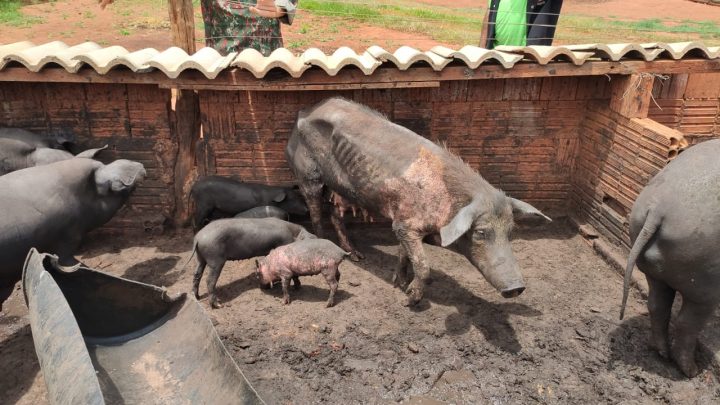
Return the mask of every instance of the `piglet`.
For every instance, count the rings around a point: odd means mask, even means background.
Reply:
[[[325,239],[307,239],[297,241],[274,249],[264,258],[256,259],[256,274],[261,286],[272,286],[273,282],[281,281],[283,292],[283,304],[289,304],[290,300],[288,292],[289,283],[292,278],[295,289],[300,287],[299,276],[323,274],[330,288],[330,294],[326,306],[331,308],[334,304],[334,298],[340,277],[339,265],[350,253],[343,250],[332,242]]]

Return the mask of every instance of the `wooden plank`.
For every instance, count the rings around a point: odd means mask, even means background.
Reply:
[[[324,71],[306,71],[301,78],[296,79],[289,76],[271,81],[255,78],[250,72],[236,68],[227,69],[212,80],[205,78],[201,72],[193,70],[185,71],[176,79],[170,79],[157,69],[146,73],[135,73],[127,69],[117,68],[104,75],[97,74],[91,67],[86,67],[75,73],[70,73],[61,68],[46,68],[36,73],[30,71],[23,67],[7,67],[0,72],[0,81],[41,82],[123,83],[138,83],[172,85],[210,84],[215,85],[254,85],[261,86],[263,90],[278,88],[282,89],[289,85],[356,83],[381,83],[411,81],[475,80],[483,79],[566,76],[626,75],[643,72],[663,74],[712,72],[720,70],[720,59],[711,60],[703,59],[672,60],[605,62],[587,62],[579,66],[568,63],[551,63],[547,65],[528,63],[517,64],[509,70],[497,65],[483,65],[474,70],[464,67],[448,66],[438,73],[429,67],[412,67],[405,72],[391,67],[377,69],[370,77],[355,69],[344,69],[335,76],[328,76]]]
[[[695,98],[704,99],[713,98],[717,99],[720,95],[720,73],[699,73],[695,74],[692,74],[688,79],[684,95],[684,98],[690,99]]]
[[[416,88],[436,88],[440,87],[440,81],[418,81],[414,82],[396,82],[374,83],[350,83],[328,84],[311,84],[295,85],[289,84],[282,87],[270,87],[263,85],[224,85],[202,84],[158,84],[162,88],[172,88],[198,90],[255,91],[301,91],[324,90],[347,90],[370,89]]]
[[[654,77],[650,75],[632,74],[633,75],[617,78],[611,82],[611,94],[610,109],[627,118],[642,118],[647,117],[651,101]]]

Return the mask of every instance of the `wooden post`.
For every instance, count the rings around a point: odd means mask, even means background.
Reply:
[[[611,84],[611,92],[610,109],[628,118],[646,118],[648,115],[651,99],[654,81],[654,76],[647,74],[632,74],[627,76],[613,77]]]
[[[195,53],[194,16],[192,0],[169,0],[168,4],[172,35],[173,41],[173,45],[183,49],[190,54]]]
[[[187,225],[190,216],[188,202],[189,191],[196,175],[195,160],[195,145],[200,135],[199,103],[197,94],[192,90],[173,90],[172,95],[175,99],[174,108],[171,112],[178,146],[174,171],[174,181],[175,205],[174,222],[176,226]],[[193,54],[195,50],[194,15],[192,0],[169,0],[168,5],[174,46],[180,47],[189,54]]]

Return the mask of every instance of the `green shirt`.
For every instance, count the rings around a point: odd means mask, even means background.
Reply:
[[[225,55],[231,52],[239,52],[246,48],[253,48],[268,56],[274,50],[283,46],[280,22],[291,24],[294,17],[297,0],[275,0],[275,6],[285,9],[286,15],[279,19],[259,17],[249,11],[249,7],[256,4],[251,0],[201,0],[201,7],[205,28],[206,46],[211,47]],[[238,9],[231,8],[230,4],[239,2],[245,3],[245,7]]]
[[[527,0],[500,0],[498,7],[495,25],[495,31],[494,46],[503,45],[526,46],[527,24]]]

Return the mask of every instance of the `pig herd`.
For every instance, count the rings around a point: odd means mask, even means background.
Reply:
[[[260,287],[282,286],[284,304],[290,303],[289,286],[300,287],[300,276],[322,274],[330,289],[327,306],[332,306],[340,278],[339,267],[346,257],[356,261],[364,257],[348,237],[343,220],[348,209],[366,219],[387,218],[401,249],[393,276],[394,284],[406,291],[408,307],[421,302],[430,271],[422,241],[429,240],[462,254],[504,298],[515,298],[527,288],[509,241],[516,221],[550,222],[550,218],[529,204],[506,195],[483,179],[476,171],[446,149],[390,121],[374,110],[341,98],[331,98],[300,112],[286,147],[286,158],[298,184],[293,188],[244,183],[234,179],[215,176],[201,177],[189,193],[193,202],[192,225],[196,233],[191,250],[197,262],[191,292],[199,299],[199,285],[205,271],[209,303],[214,308],[221,306],[214,290],[225,261],[256,258],[256,275]],[[622,309],[624,313],[630,275],[636,263],[650,284],[648,304],[651,320],[651,344],[661,355],[671,357],[688,377],[698,374],[695,352],[698,335],[720,300],[720,140],[711,140],[689,148],[651,180],[635,202],[630,217],[631,250],[626,273]],[[5,300],[20,277],[23,262],[30,247],[58,255],[61,265],[76,266],[75,254],[85,233],[108,222],[146,175],[142,164],[122,159],[106,164],[92,159],[102,148],[73,155],[69,149],[73,143],[61,138],[50,139],[20,129],[0,128],[0,302]],[[323,237],[322,212],[328,200],[331,204],[329,220],[337,234],[338,246]],[[672,345],[668,332],[671,310],[676,291],[683,297]],[[289,220],[309,214],[313,233]]]

